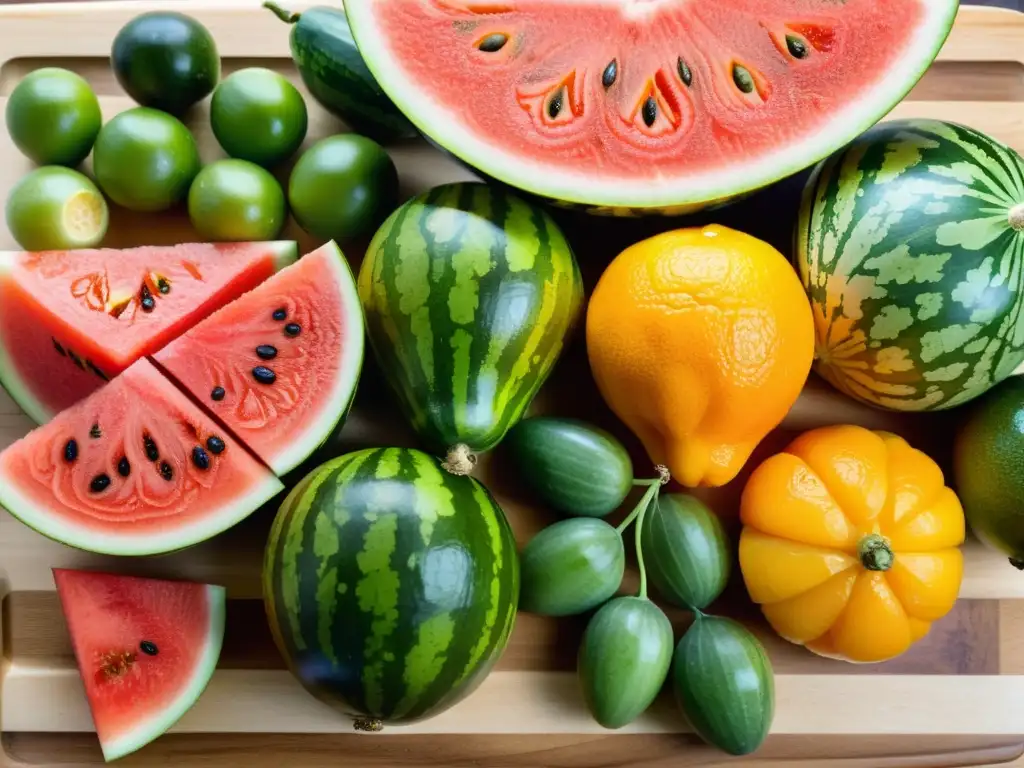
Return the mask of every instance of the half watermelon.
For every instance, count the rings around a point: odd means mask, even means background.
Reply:
[[[104,758],[109,762],[134,752],[163,734],[193,706],[209,683],[218,661],[224,638],[226,594],[224,587],[54,568],[53,575]]]
[[[75,547],[105,554],[138,555],[162,553],[191,546],[231,527],[284,489],[282,482],[169,381],[145,358],[108,383],[0,453],[0,504],[21,521],[46,536]]]
[[[344,255],[332,241],[286,268],[244,296],[211,315],[154,356],[154,360],[280,476],[294,469],[335,432],[350,408],[362,366],[364,346],[364,320],[352,273]]]
[[[733,199],[807,167],[853,139],[889,112],[911,89],[937,55],[952,26],[959,0],[363,0],[346,4],[348,20],[364,60],[385,92],[426,136],[483,174],[538,195],[604,213],[659,212],[680,213]]]
[[[0,382],[21,408],[38,423],[43,423],[112,379],[141,357],[159,349],[207,315],[261,283],[280,268],[295,261],[298,252],[294,240],[227,244],[196,243],[165,247],[37,252],[0,252]]]

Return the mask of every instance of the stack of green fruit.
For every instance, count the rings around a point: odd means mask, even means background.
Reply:
[[[704,612],[723,592],[731,571],[731,548],[719,518],[694,496],[660,493],[669,479],[667,469],[658,466],[659,477],[634,480],[632,461],[625,447],[608,432],[580,421],[553,417],[534,417],[520,422],[510,431],[504,444],[525,485],[551,508],[570,516],[543,529],[524,548],[521,558],[521,610],[549,616],[578,615],[597,609],[588,622],[578,654],[578,674],[586,705],[597,722],[609,729],[624,727],[649,708],[671,674],[676,701],[696,732],[706,741],[733,755],[753,753],[767,736],[774,714],[774,680],[771,664],[760,642],[739,623]],[[673,628],[665,612],[648,597],[648,581],[668,603],[691,610],[695,619],[673,650]],[[641,579],[638,595],[618,595],[626,567],[623,534],[634,525],[634,545]],[[638,504],[616,528],[605,520],[637,485],[646,489]]]
[[[137,15],[120,30],[112,44],[111,65],[118,83],[138,105],[103,122],[98,97],[84,78],[66,69],[50,67],[33,72],[14,88],[6,108],[6,124],[16,146],[39,167],[24,177],[10,193],[5,210],[9,228],[16,241],[27,250],[88,248],[102,243],[109,224],[108,200],[129,211],[156,213],[187,203],[190,220],[200,237],[216,241],[269,240],[279,236],[291,211],[299,226],[318,239],[342,241],[369,233],[397,205],[398,172],[388,153],[371,137],[349,133],[326,137],[307,148],[289,173],[286,187],[278,180],[307,137],[309,121],[306,103],[297,88],[282,74],[259,66],[242,69],[221,80],[221,60],[209,29],[183,13],[159,11]],[[228,157],[203,165],[195,138],[184,121],[192,107],[211,95],[209,119],[213,134]],[[347,34],[327,14],[322,20],[312,13],[295,31],[317,34],[316,44],[342,58]],[[365,124],[365,132],[382,139],[397,135],[393,128]],[[92,152],[92,178],[79,167]]]

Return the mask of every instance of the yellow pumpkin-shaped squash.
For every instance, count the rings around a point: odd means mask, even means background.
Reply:
[[[749,478],[741,498],[740,565],[747,590],[778,634],[821,655],[856,662],[878,662],[898,656],[927,633],[932,623],[950,611],[958,595],[963,573],[961,546],[965,538],[965,517],[958,497],[944,482],[942,471],[933,460],[896,435],[846,425],[816,429],[802,434],[783,451],[765,460]]]

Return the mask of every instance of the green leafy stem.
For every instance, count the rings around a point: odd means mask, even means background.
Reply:
[[[638,595],[641,599],[648,599],[647,590],[647,574],[643,556],[643,550],[641,541],[642,527],[648,510],[656,506],[661,489],[671,479],[667,468],[661,464],[655,467],[659,473],[659,477],[651,479],[638,479],[633,481],[633,485],[640,487],[646,486],[647,489],[635,507],[616,529],[620,536],[635,522],[634,539],[634,544],[640,578],[640,584]]]

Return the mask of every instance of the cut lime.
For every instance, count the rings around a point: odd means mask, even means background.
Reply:
[[[12,188],[6,203],[6,219],[9,230],[21,247],[27,250],[60,250],[93,247],[101,242],[106,233],[109,221],[107,204],[98,188],[84,174],[59,166],[44,166],[29,173]]]

